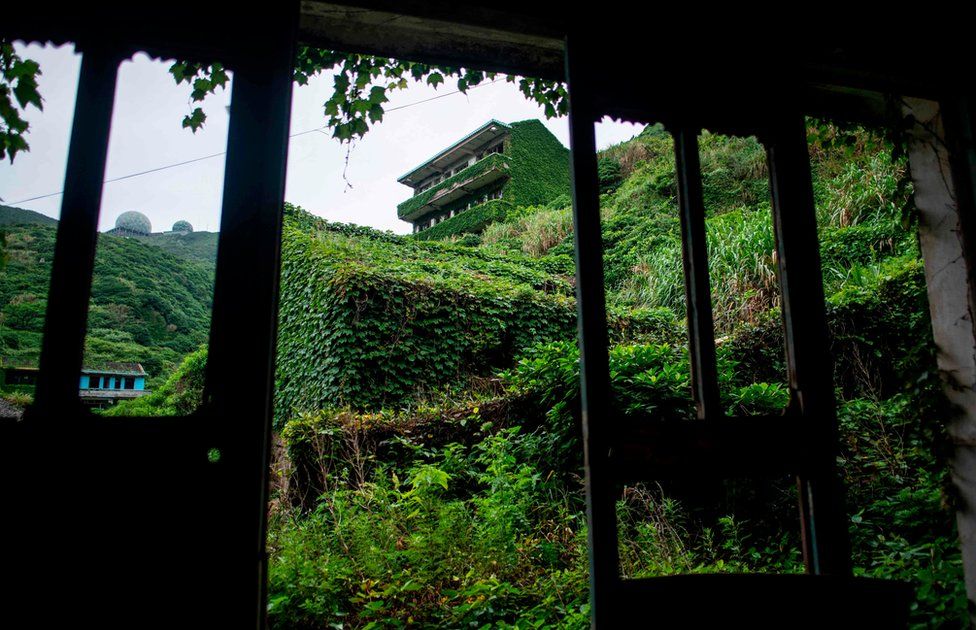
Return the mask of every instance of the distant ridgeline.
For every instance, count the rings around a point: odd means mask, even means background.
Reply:
[[[158,247],[176,256],[196,261],[215,264],[218,232],[195,232],[193,227],[188,221],[179,220],[174,223],[170,231],[153,232],[150,220],[144,214],[133,211],[123,212],[117,219],[114,227],[104,233],[111,235],[137,239],[153,246]]]
[[[556,198],[569,195],[569,152],[539,120],[528,120],[507,124],[493,119],[399,178],[398,182],[413,188],[414,195],[397,206],[398,217],[412,224],[414,233],[421,239],[436,239],[468,233],[480,233],[488,224],[505,219],[513,208],[546,204]]]
[[[57,225],[57,220],[42,214],[29,210],[0,205],[0,226],[22,224]]]
[[[188,223],[178,221],[171,232],[153,233],[148,219],[138,213],[124,213],[114,229],[99,235],[85,352],[85,365],[94,368],[119,362],[142,364],[150,384],[173,371],[183,358],[206,342],[209,327],[217,233],[193,231]],[[32,211],[0,206],[0,230],[6,235],[3,251],[7,263],[0,275],[0,363],[6,367],[36,367],[38,359],[57,225],[56,220]]]

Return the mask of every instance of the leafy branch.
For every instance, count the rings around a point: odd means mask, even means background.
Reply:
[[[334,137],[344,144],[363,137],[372,125],[382,121],[390,93],[408,88],[411,80],[437,88],[449,80],[455,80],[457,90],[463,93],[474,87],[496,79],[496,73],[451,66],[440,66],[361,54],[338,52],[303,46],[297,53],[294,81],[303,86],[322,72],[334,71],[333,93],[322,107]],[[42,70],[36,61],[18,57],[11,42],[0,39],[0,159],[9,156],[11,163],[18,152],[30,150],[26,137],[30,125],[21,114],[30,105],[43,110],[37,79]],[[191,85],[191,111],[183,117],[182,126],[195,132],[203,127],[208,117],[201,105],[219,89],[225,89],[231,77],[223,64],[179,60],[168,68],[176,83]],[[506,82],[515,83],[526,97],[542,106],[547,119],[568,113],[568,96],[565,85],[559,82],[506,75]]]
[[[15,53],[12,43],[0,38],[0,160],[6,157],[13,163],[16,154],[21,151],[29,151],[29,146],[25,137],[29,129],[29,122],[23,118],[22,114],[31,104],[39,110],[43,109],[42,99],[38,91],[37,77],[41,74],[39,63],[30,59],[23,59]]]
[[[322,72],[334,71],[333,94],[323,105],[323,110],[334,137],[343,143],[365,136],[371,125],[381,122],[385,114],[384,105],[392,92],[407,88],[411,81],[425,83],[436,89],[450,79],[455,79],[457,89],[462,93],[484,82],[495,80],[497,74],[459,67],[439,66],[361,54],[339,52],[303,46],[297,53],[294,81],[303,86]],[[186,83],[192,86],[191,101],[201,104],[207,97],[226,85],[229,76],[220,64],[205,64],[181,61],[169,68],[177,83]],[[543,106],[547,118],[565,115],[568,110],[567,92],[564,83],[506,75],[507,82],[516,83],[525,96]],[[195,132],[203,126],[207,114],[197,105],[183,120],[183,126]]]

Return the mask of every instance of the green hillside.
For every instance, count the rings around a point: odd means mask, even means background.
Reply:
[[[217,245],[219,234],[215,232],[204,232],[196,231],[184,234],[171,232],[167,233],[156,233],[146,236],[131,236],[131,238],[160,249],[176,257],[211,266],[216,265]]]
[[[184,356],[206,342],[213,287],[212,266],[175,257],[158,248],[134,240],[101,234],[97,249],[88,327],[85,362],[92,367],[108,361],[134,361],[142,363],[150,376],[150,384],[167,376]],[[55,225],[35,224],[5,225],[7,265],[0,276],[0,356],[5,364],[20,366],[37,365],[56,229]]]
[[[19,224],[57,225],[57,220],[37,212],[25,209],[17,208],[9,206],[0,205],[0,226]]]

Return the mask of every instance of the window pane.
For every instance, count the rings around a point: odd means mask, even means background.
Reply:
[[[82,401],[104,413],[115,415],[183,415],[191,412],[200,404],[210,322],[227,132],[230,73],[215,65],[208,67],[226,77],[226,86],[205,103],[206,124],[194,134],[180,126],[188,112],[190,86],[174,83],[173,60],[154,60],[140,53],[120,65],[110,138],[84,358],[83,374],[102,374],[103,391],[80,390]]]
[[[33,397],[36,380],[54,249],[81,58],[72,45],[55,46],[16,42],[3,54],[14,55],[19,59],[8,58],[12,65],[36,62],[41,74],[36,75],[37,90],[43,100],[43,110],[30,104],[22,108],[14,101],[15,110],[29,125],[23,137],[30,147],[0,161],[0,250],[0,417],[18,416]]]

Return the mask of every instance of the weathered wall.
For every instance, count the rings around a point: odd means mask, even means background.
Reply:
[[[919,237],[924,260],[934,340],[938,349],[938,365],[945,384],[945,394],[957,411],[946,423],[952,441],[951,474],[958,493],[957,519],[965,572],[967,593],[971,612],[976,598],[976,337],[974,333],[971,282],[968,272],[964,238],[960,223],[960,214],[939,103],[918,99],[904,99],[903,114],[910,124],[908,135],[910,165],[915,192],[915,204],[919,211]]]

